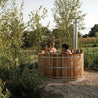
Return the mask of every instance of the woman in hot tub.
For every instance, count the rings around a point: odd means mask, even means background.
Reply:
[[[58,52],[57,51],[57,49],[55,47],[55,43],[53,41],[50,45],[49,52],[52,53]]]

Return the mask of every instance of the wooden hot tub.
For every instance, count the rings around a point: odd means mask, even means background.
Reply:
[[[45,75],[52,78],[60,78],[73,81],[73,80],[77,80],[82,78],[84,73],[84,59],[83,55],[84,57],[83,53],[74,53],[70,55],[66,55],[58,53],[54,53],[56,54],[39,54],[38,63],[39,61],[39,68],[44,74]]]

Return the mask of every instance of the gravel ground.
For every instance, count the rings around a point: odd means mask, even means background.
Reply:
[[[66,83],[60,82],[62,83],[57,83],[53,82],[50,78],[47,83],[48,83],[48,86],[46,88],[45,92],[46,92],[42,98],[98,98],[98,72],[89,72],[85,71],[85,79],[79,82],[78,80],[78,82]],[[56,81],[58,81],[57,79]]]

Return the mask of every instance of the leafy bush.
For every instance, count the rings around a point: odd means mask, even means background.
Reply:
[[[8,69],[1,66],[0,67],[0,77],[3,81],[8,80],[9,80],[9,73],[10,73]]]
[[[0,78],[5,81],[9,80],[13,80],[13,74],[17,74],[13,71],[16,71],[20,71],[16,73],[18,73],[23,70],[23,69],[27,64],[27,66],[30,65],[30,57],[26,55],[29,55],[27,53],[23,53],[23,51],[20,52],[20,57],[19,55],[16,61],[13,61],[16,63],[16,67],[15,70],[14,69],[13,65],[12,67],[11,65],[10,61],[9,63],[7,59],[2,59],[2,62],[0,62]]]
[[[89,54],[85,54],[84,59],[85,67],[89,67],[93,66],[94,60],[94,58],[90,55]]]
[[[96,43],[95,45],[94,43],[92,47],[97,47]]]
[[[1,82],[3,81],[0,79],[0,98],[9,98],[10,96],[10,91],[9,93],[8,89],[4,90],[5,84]]]
[[[97,55],[93,58],[96,58],[94,60],[93,69],[97,71],[98,71],[98,55]]]
[[[98,50],[97,46],[95,49],[95,47],[93,48],[85,48],[84,51],[84,63],[85,67],[89,67],[97,71],[98,71],[98,65],[97,67],[98,63],[98,53],[97,48]]]
[[[21,97],[30,98],[37,93],[37,94],[44,89],[46,84],[42,83],[44,82],[44,77],[42,73],[41,73],[36,69],[35,68],[29,69],[29,64],[27,68],[26,64],[24,68],[23,65],[22,65],[20,69],[18,68],[17,73],[15,78],[12,82],[7,84],[7,86],[10,90],[13,95],[15,96],[20,95]],[[24,70],[21,70],[22,69]],[[20,73],[19,71],[20,70]]]

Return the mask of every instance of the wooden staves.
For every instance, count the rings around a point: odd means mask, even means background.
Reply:
[[[41,68],[41,70],[46,76],[56,78],[64,78],[66,80],[77,80],[79,78],[83,77],[84,71],[84,65],[83,67],[84,63],[84,56],[83,58],[84,54],[79,50],[74,50],[76,51],[72,50],[74,51],[73,54],[69,55],[59,54],[45,54],[41,55],[40,53],[39,58],[39,60],[38,61],[41,66],[40,70]]]

